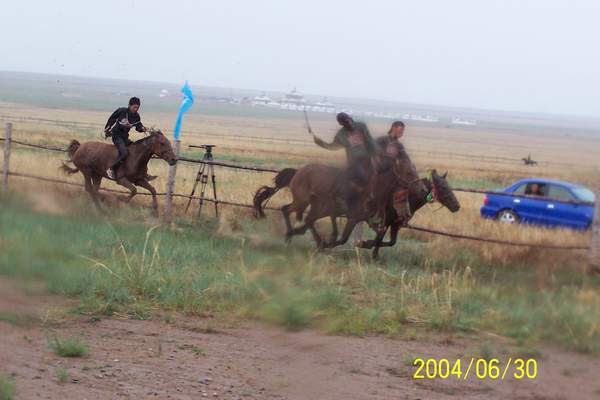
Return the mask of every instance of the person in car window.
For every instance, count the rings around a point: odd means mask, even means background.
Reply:
[[[541,185],[537,183],[532,183],[532,184],[528,186],[527,190],[525,192],[526,195],[540,196],[544,196]]]

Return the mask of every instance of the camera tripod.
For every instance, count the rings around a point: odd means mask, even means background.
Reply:
[[[188,145],[192,148],[201,148],[206,151],[202,159],[210,163],[202,163],[198,171],[195,182],[186,207],[185,212],[187,212],[191,204],[192,198],[196,191],[198,185],[200,182],[200,193],[198,215],[200,219],[205,199],[206,188],[209,182],[209,177],[212,184],[213,195],[212,200],[214,204],[215,216],[218,217],[218,205],[216,184],[216,180],[214,170],[214,165],[209,162],[213,162],[213,155],[212,150],[216,145]]]

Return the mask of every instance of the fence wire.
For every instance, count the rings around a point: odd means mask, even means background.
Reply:
[[[412,230],[439,235],[452,238],[490,243],[504,245],[545,249],[570,250],[588,250],[591,246],[571,246],[523,242],[519,242],[453,233],[409,224],[405,227]],[[260,172],[276,173],[280,170],[273,169],[240,165],[221,162],[203,160],[186,157],[179,157],[179,161],[202,164],[210,164],[221,167]],[[209,202],[244,208],[253,208],[253,205],[222,200],[217,200],[209,198],[189,195],[174,192],[171,196]],[[85,185],[58,179],[30,174],[13,172],[8,171],[10,176],[33,179],[48,182],[80,187]],[[11,143],[29,147],[58,152],[65,152],[66,149],[54,146],[50,146],[42,145],[11,139]],[[458,191],[470,193],[508,195],[515,196],[511,193],[497,192],[488,190],[464,188],[453,188],[454,191]],[[102,191],[120,194],[130,194],[130,192],[106,188],[101,188]],[[550,200],[568,203],[581,204],[591,204],[587,202],[574,202],[557,199],[551,199],[544,197],[545,200]],[[140,195],[149,196],[152,194],[143,192],[136,194]],[[268,210],[278,210],[278,208],[272,207],[264,207]],[[157,193],[157,196],[166,196],[168,193]],[[535,196],[524,196],[522,195],[517,197],[537,198]],[[0,138],[0,141],[4,141],[4,138]]]

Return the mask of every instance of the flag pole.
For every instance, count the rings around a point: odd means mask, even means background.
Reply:
[[[187,80],[181,90],[184,97],[179,109],[175,125],[174,134],[174,152],[176,157],[179,157],[181,143],[180,139],[181,127],[184,113],[188,111],[194,103],[193,95]],[[172,206],[172,200],[174,191],[177,163],[169,167],[168,180],[167,179],[166,196],[164,218],[165,222],[171,222],[173,209]]]

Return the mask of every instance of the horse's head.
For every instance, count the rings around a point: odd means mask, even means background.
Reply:
[[[151,150],[153,154],[162,159],[166,161],[169,165],[173,165],[177,162],[177,158],[174,152],[170,142],[163,133],[159,130],[150,130],[151,141],[152,145]]]
[[[438,201],[452,212],[457,212],[460,208],[460,204],[452,190],[446,179],[447,172],[443,175],[439,175],[435,169],[431,171],[431,180],[427,180],[430,186],[432,196],[431,199],[433,201]]]

